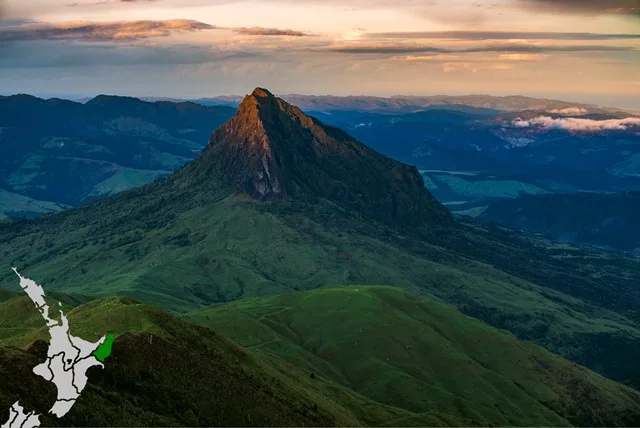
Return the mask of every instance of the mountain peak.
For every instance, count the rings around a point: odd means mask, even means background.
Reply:
[[[255,97],[264,98],[275,98],[275,97],[271,92],[266,89],[258,87],[256,88],[255,88],[251,95],[251,96]]]
[[[262,88],[256,88],[240,105],[235,116],[212,135],[209,145],[198,162],[204,164],[208,170],[213,167],[238,191],[259,200],[302,200],[309,201],[324,199],[388,223],[417,224],[427,222],[448,224],[452,221],[449,212],[431,196],[416,168],[394,161],[368,148],[343,131],[325,125]]]

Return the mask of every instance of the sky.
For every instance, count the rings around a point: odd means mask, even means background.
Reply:
[[[580,101],[640,110],[640,0],[269,0],[251,1],[227,0],[0,0],[0,93],[30,93],[38,96],[83,97],[102,93],[123,95],[192,98],[248,93],[258,85],[278,94],[376,95],[380,96],[453,94],[526,95]]]

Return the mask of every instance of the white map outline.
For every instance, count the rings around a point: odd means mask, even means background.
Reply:
[[[51,338],[47,354],[47,360],[33,369],[35,374],[55,384],[57,389],[57,400],[49,412],[58,418],[65,416],[71,409],[86,386],[88,381],[86,373],[89,368],[96,366],[105,367],[93,354],[106,340],[105,335],[97,343],[92,343],[71,335],[69,331],[69,321],[60,307],[60,321],[50,317],[50,309],[45,299],[46,295],[42,287],[32,280],[21,276],[16,268],[12,268],[20,280],[20,286],[33,302],[45,321],[50,333]],[[35,428],[40,425],[39,416],[32,412],[25,414],[22,407],[17,401],[10,410],[10,420],[0,428]]]

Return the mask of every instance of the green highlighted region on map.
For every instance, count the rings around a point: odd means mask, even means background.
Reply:
[[[112,353],[112,347],[115,340],[115,336],[111,334],[107,336],[105,342],[101,345],[96,350],[93,355],[95,356],[97,360],[103,363]]]

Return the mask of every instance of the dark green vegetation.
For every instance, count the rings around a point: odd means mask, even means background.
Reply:
[[[476,211],[478,219],[496,222],[508,227],[541,234],[558,241],[587,244],[628,251],[640,251],[640,192],[625,192],[617,194],[601,194],[583,193],[524,197],[511,200],[494,201]]]
[[[111,355],[114,341],[115,341],[115,336],[110,334],[106,336],[105,342],[99,346],[97,350],[94,353],[95,357],[101,362],[103,362]]]
[[[134,98],[99,96],[83,104],[57,99],[44,100],[25,95],[0,97],[0,147],[2,154],[0,161],[0,218],[3,213],[21,217],[60,208],[65,205],[73,205],[141,185],[168,174],[198,155],[212,132],[233,115],[234,109],[223,107],[206,107],[192,103],[144,102]]]
[[[32,326],[0,341],[0,421],[7,418],[9,406],[18,399],[28,409],[40,412],[44,426],[392,426],[497,425],[594,426],[635,425],[640,419],[640,393],[555,356],[537,346],[519,342],[514,336],[467,317],[446,306],[390,287],[352,287],[314,290],[275,297],[249,298],[184,315],[188,323],[128,298],[108,298],[67,309],[72,334],[92,341],[104,328],[118,335],[104,369],[94,368],[89,371],[89,384],[68,416],[58,420],[45,413],[55,400],[55,388],[29,371],[46,357],[46,328]],[[24,320],[40,316],[32,305],[21,312]],[[3,310],[10,301],[23,301],[19,296],[0,304]]]
[[[107,361],[104,369],[92,368],[89,372],[89,384],[70,413],[59,420],[46,413],[55,401],[55,386],[31,373],[32,368],[46,358],[46,329],[35,330],[21,336],[18,346],[0,346],[0,420],[6,421],[9,408],[18,398],[26,408],[40,412],[43,426],[304,426],[361,425],[353,414],[338,403],[309,392],[274,374],[257,359],[227,339],[209,330],[184,323],[149,306],[124,298],[111,298],[83,305],[69,313],[72,334],[94,341],[98,330],[107,329],[118,333],[118,340],[114,343],[113,354]],[[403,413],[390,408],[386,415]],[[30,316],[37,313],[32,305]],[[368,401],[361,397],[359,404]],[[379,414],[384,415],[382,407]]]
[[[41,218],[0,224],[0,282],[9,286],[16,281],[9,268],[13,265],[51,290],[82,295],[106,296],[124,294],[175,313],[247,297],[315,289],[329,285],[391,285],[453,305],[465,313],[511,332],[614,379],[640,387],[640,289],[640,264],[636,259],[582,250],[492,226],[454,221],[423,187],[418,171],[376,154],[335,128],[326,127],[261,89],[245,99],[236,117],[216,133],[202,156],[173,174],[148,185],[62,213]],[[119,345],[120,337],[114,346],[114,358]]]

